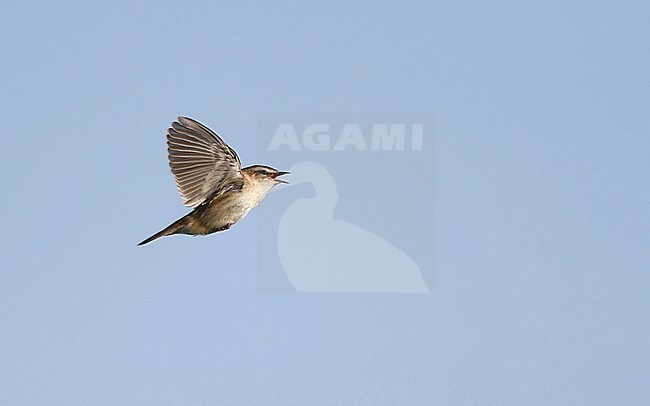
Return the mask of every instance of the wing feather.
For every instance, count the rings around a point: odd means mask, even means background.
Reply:
[[[185,205],[195,207],[203,203],[210,198],[231,189],[240,189],[243,185],[243,177],[241,173],[241,163],[235,151],[231,148],[214,132],[202,124],[190,118],[180,116],[167,131],[168,156],[170,167],[176,181],[177,187]]]

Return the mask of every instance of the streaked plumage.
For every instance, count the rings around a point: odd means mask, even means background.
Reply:
[[[203,235],[226,230],[242,218],[263,199],[273,186],[279,183],[287,183],[277,177],[286,173],[264,165],[254,165],[242,169],[240,160],[235,151],[230,147],[214,132],[202,124],[192,119],[180,116],[167,131],[167,139],[169,163],[184,205],[195,208],[192,212],[173,223],[169,226],[138,244],[143,245],[163,236],[175,234]]]

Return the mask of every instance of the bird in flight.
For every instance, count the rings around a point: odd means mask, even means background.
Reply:
[[[168,160],[184,205],[194,208],[191,212],[157,233],[139,243],[139,247],[161,237],[175,234],[204,235],[226,230],[247,215],[249,211],[259,204],[273,187],[280,183],[289,183],[278,177],[290,172],[281,171],[265,165],[254,165],[242,168],[238,154],[214,132],[207,127],[191,118],[180,116],[167,131]]]

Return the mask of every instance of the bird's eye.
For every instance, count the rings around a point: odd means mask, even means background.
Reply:
[[[269,175],[269,172],[265,170],[263,170],[262,169],[261,174],[265,176]]]

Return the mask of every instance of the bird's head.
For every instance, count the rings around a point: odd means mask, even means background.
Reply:
[[[288,183],[287,181],[279,178],[282,175],[288,174],[291,172],[284,171],[280,171],[274,168],[264,165],[254,165],[242,169],[242,173],[252,181],[260,185],[265,185],[269,187],[275,186],[280,183]]]

